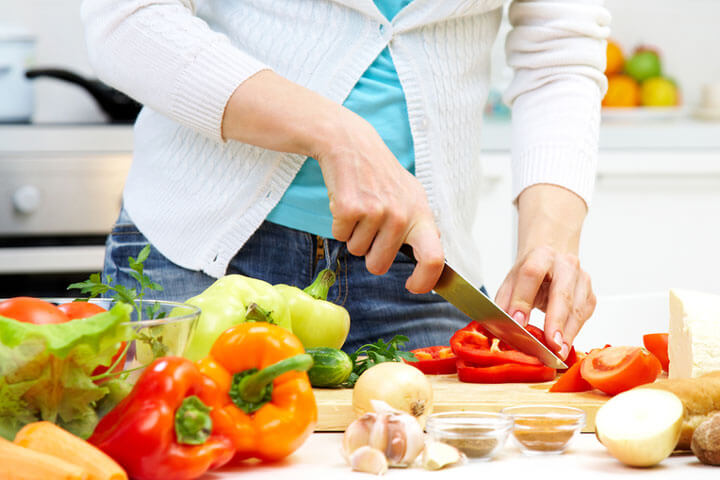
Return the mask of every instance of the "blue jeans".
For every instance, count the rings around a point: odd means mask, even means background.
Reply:
[[[448,345],[451,335],[469,322],[469,318],[435,293],[412,294],[403,287],[414,267],[413,263],[402,254],[398,254],[390,270],[382,276],[371,275],[366,269],[364,258],[349,254],[344,243],[331,239],[320,239],[314,235],[265,221],[230,262],[227,274],[239,274],[264,280],[272,284],[285,283],[303,288],[311,283],[322,268],[335,268],[337,280],[329,292],[328,300],[342,305],[350,312],[351,324],[350,333],[343,349],[350,352],[367,343],[372,343],[381,338],[387,341],[395,334],[404,334],[410,339],[404,348],[411,349],[435,345]],[[164,287],[162,292],[149,291],[146,297],[165,300],[183,301],[200,293],[216,280],[201,272],[188,270],[172,263],[154,248],[143,267],[151,279]],[[135,257],[148,242],[123,209],[106,243],[104,278],[111,277],[113,282],[134,288],[138,285],[129,274],[128,256]],[[318,243],[322,244],[324,254],[317,256]]]

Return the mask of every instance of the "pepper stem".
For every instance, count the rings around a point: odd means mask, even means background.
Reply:
[[[175,431],[177,439],[177,443],[192,445],[200,445],[205,443],[212,431],[213,424],[209,413],[211,409],[201,401],[198,397],[193,395],[185,398],[176,412],[175,417]]]
[[[265,322],[269,323],[276,324],[272,316],[272,311],[264,309],[255,303],[251,303],[247,308],[246,313],[246,321],[261,322]]]
[[[311,285],[310,285],[303,290],[305,292],[314,298],[320,300],[327,300],[328,293],[330,288],[336,281],[336,276],[333,270],[329,269],[323,269],[318,275]]]
[[[258,410],[271,400],[273,383],[276,378],[290,371],[307,371],[313,366],[313,358],[308,354],[299,354],[280,361],[261,370],[252,369],[237,373],[233,377],[229,395],[235,405],[249,415]]]

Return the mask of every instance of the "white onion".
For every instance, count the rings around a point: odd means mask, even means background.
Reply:
[[[354,387],[352,403],[355,414],[359,417],[365,413],[374,411],[371,400],[380,400],[385,402],[395,409],[411,414],[423,428],[427,417],[432,411],[433,405],[433,391],[430,382],[419,369],[401,362],[386,362],[375,365],[364,372],[358,379]]]

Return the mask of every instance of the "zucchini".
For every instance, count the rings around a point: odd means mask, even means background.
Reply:
[[[307,373],[313,387],[338,387],[346,381],[353,369],[353,363],[348,354],[341,350],[327,347],[307,348],[306,353],[312,356],[314,363],[310,370]]]

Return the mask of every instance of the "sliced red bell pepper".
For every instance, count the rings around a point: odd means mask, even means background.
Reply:
[[[189,360],[178,357],[164,357],[158,359],[146,368],[129,395],[122,400],[115,408],[102,418],[88,441],[106,453],[124,467],[131,478],[141,480],[190,480],[201,476],[208,470],[225,464],[233,457],[235,450],[230,438],[218,433],[210,414],[211,410],[219,408],[214,401],[221,394],[211,380],[202,375],[198,367]]]
[[[433,346],[416,349],[411,351],[419,361],[406,363],[417,368],[425,374],[451,374],[457,372],[456,361],[456,357],[449,346]]]
[[[581,372],[582,359],[572,364],[566,372],[562,374],[549,390],[549,392],[580,392],[589,391],[594,388],[582,377]]]
[[[551,380],[555,377],[555,369],[542,365],[533,365],[514,363],[507,363],[496,365],[486,366],[476,365],[458,358],[457,365],[458,377],[460,381],[471,383],[528,383],[543,382]]]
[[[489,332],[478,322],[472,321],[465,327],[457,331],[451,338],[450,342],[452,350],[457,357],[478,366],[488,366],[509,363],[514,363],[532,365],[542,365],[541,361],[535,357],[516,350]],[[527,328],[529,332],[544,343],[543,331],[529,324]]]

